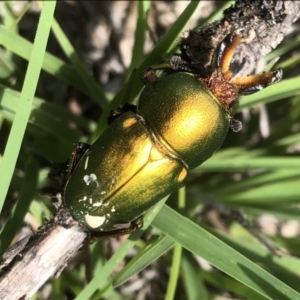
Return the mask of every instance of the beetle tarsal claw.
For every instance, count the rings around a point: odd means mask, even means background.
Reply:
[[[273,72],[273,75],[275,76],[273,76],[271,84],[274,84],[280,81],[281,81],[281,80],[283,76],[283,72],[281,68],[279,68],[279,69]]]
[[[56,196],[57,202],[53,202],[53,204],[57,210],[62,204],[62,197],[61,193],[57,193]]]
[[[173,55],[170,60],[170,63],[173,69],[176,70],[182,70],[185,64],[185,61],[183,60],[182,59],[179,55]]]
[[[232,118],[230,120],[230,127],[233,132],[238,132],[242,130],[242,122],[236,119]]]
[[[131,224],[131,222],[126,222],[128,223],[119,223],[114,225],[114,228],[117,229],[126,229],[130,228]]]
[[[252,75],[245,77],[241,77],[235,78],[232,82],[232,83],[237,89],[240,94],[245,95],[249,95],[259,91],[265,88],[278,82],[282,79],[283,74],[282,69],[278,69],[278,70],[270,72],[266,72],[259,74]]]

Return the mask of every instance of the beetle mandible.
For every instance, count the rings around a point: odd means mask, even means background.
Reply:
[[[89,231],[94,231],[99,237],[114,236],[128,233],[142,227],[142,216],[150,207],[175,190],[183,186],[190,170],[200,165],[221,147],[230,126],[235,132],[241,129],[240,123],[232,118],[235,103],[240,95],[251,94],[281,80],[282,70],[233,79],[230,63],[241,38],[237,33],[226,37],[216,50],[210,71],[204,76],[186,68],[158,78],[152,70],[145,72],[144,79],[147,83],[139,99],[137,106],[127,105],[121,113],[115,115],[110,125],[92,146],[79,142],[70,159],[68,175],[63,194],[64,204],[74,218]]]

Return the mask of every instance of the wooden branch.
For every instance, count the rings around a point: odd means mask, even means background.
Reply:
[[[288,33],[292,32],[292,23],[296,21],[300,15],[300,1],[283,1],[271,0],[267,1],[259,0],[238,0],[235,5],[225,10],[223,19],[204,26],[195,31],[191,30],[184,33],[180,45],[182,51],[186,58],[195,64],[197,63],[205,67],[209,66],[215,49],[226,36],[234,32],[242,35],[243,39],[241,44],[235,52],[231,65],[231,68],[235,76],[241,77],[249,75],[255,71],[259,60],[262,58],[278,45]]]
[[[3,267],[1,271],[0,282],[0,299],[30,299],[43,284],[50,278],[54,276],[57,277],[67,264],[69,259],[81,246],[87,235],[82,231],[82,227],[78,226],[73,220],[68,212],[64,208],[60,208],[55,217],[37,231],[35,235],[30,238],[25,247],[20,253],[16,255],[8,265]]]

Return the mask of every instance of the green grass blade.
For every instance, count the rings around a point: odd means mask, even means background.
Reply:
[[[144,53],[145,35],[147,27],[147,17],[150,7],[150,1],[139,1],[137,5],[138,5],[138,18],[136,24],[136,29],[133,48],[132,52],[133,54],[131,63],[127,71],[126,70],[127,76],[126,75],[127,78],[129,74],[131,74],[134,69],[143,62],[144,58]]]
[[[218,160],[217,154],[214,158],[209,160],[205,162],[199,167],[192,172],[206,171],[205,170],[222,172],[223,171],[227,172],[239,170],[262,169],[279,169],[277,168],[285,169],[283,168],[292,169],[298,169],[299,171],[300,166],[300,162],[299,158],[285,157],[263,157],[263,156],[255,158],[250,158],[240,157],[236,158],[232,157],[232,159],[223,159],[221,156]]]
[[[230,229],[230,235],[223,233],[215,231],[217,230],[207,229],[222,241],[231,247],[232,247],[241,254],[247,256],[248,259],[257,264],[269,272],[278,280],[286,284],[291,288],[296,290],[299,294],[300,290],[298,282],[298,277],[300,265],[300,261],[299,258],[288,255],[283,254],[282,257],[277,258],[271,257],[269,251],[260,244],[247,230],[243,228],[238,224],[233,224]]]
[[[25,175],[23,184],[18,201],[11,213],[7,222],[2,228],[0,235],[0,242],[1,240],[0,249],[0,253],[4,252],[6,248],[8,248],[13,238],[20,228],[23,222],[25,216],[29,209],[32,200],[36,192],[37,183],[38,179],[38,173],[39,167],[38,163],[31,158],[29,158],[25,167]]]
[[[86,94],[94,100],[97,101],[101,100],[98,95],[91,93],[84,83],[79,73],[75,71],[75,68],[67,63],[51,54],[46,52],[44,58],[42,65],[42,69],[52,75],[68,83],[80,91]],[[31,56],[32,50],[32,44],[27,40],[23,38],[19,35],[8,30],[4,26],[0,25],[0,41],[2,45],[13,53],[29,61]]]
[[[114,287],[117,287],[121,285],[148,266],[166,252],[172,248],[176,244],[173,240],[165,236],[161,236],[161,237],[150,240],[152,241],[147,242],[147,246],[138,253],[114,278],[113,281]]]
[[[31,58],[29,62],[27,71],[21,95],[19,106],[16,112],[15,118],[5,150],[0,168],[1,187],[0,192],[0,209],[2,209],[16,163],[19,152],[28,121],[37,84],[43,61],[53,16],[56,3],[55,1],[46,1],[42,10],[32,51]]]
[[[76,52],[74,48],[65,34],[55,19],[53,20],[52,29],[54,34],[66,56],[67,56],[74,66],[76,71],[80,76],[86,88],[89,92],[89,95],[93,95],[92,99],[95,99],[101,107],[103,109],[107,108],[109,102],[104,91],[91,75],[88,72],[81,61]]]
[[[168,207],[164,206],[154,220],[153,225],[182,245],[186,249],[200,256],[219,269],[262,295],[268,299],[299,299],[300,295],[294,290],[279,280],[239,253],[222,242],[188,219],[180,215]]]
[[[59,120],[61,121],[60,126],[64,126],[63,123],[68,124],[69,122],[73,122],[84,129],[90,132],[94,131],[96,126],[95,122],[88,120],[81,116],[76,115],[64,108],[53,103],[49,102],[37,97],[34,97],[32,107],[32,111],[39,112],[46,114],[53,116],[52,117],[51,123],[44,122],[44,127],[42,128],[46,131],[52,131],[52,122]],[[9,88],[5,87],[0,84],[1,101],[0,104],[0,111],[2,111],[6,118],[12,122],[15,116],[15,113],[18,107],[20,96],[19,92]],[[30,115],[29,122],[36,126],[40,126],[36,123],[36,119],[31,116]],[[62,135],[60,131],[55,131],[56,135],[60,135],[65,137],[69,137],[69,134]],[[55,120],[53,117],[55,115]]]
[[[221,291],[225,290],[241,297],[236,297],[236,298],[241,299],[246,299],[265,300],[266,298],[261,295],[250,289],[246,286],[236,281],[230,277],[229,276],[225,276],[221,273],[211,272],[202,270],[201,275],[203,279],[208,284],[220,289]],[[196,299],[203,299],[201,298],[193,298]]]
[[[209,299],[207,291],[204,284],[203,279],[199,271],[199,265],[192,256],[193,255],[189,252],[185,250],[183,252],[181,264],[181,270],[182,268],[181,276],[184,283],[185,288],[187,296],[187,299],[192,300],[200,299],[203,300],[207,300]]]
[[[170,300],[175,299],[175,294],[178,281],[179,274],[180,270],[181,259],[182,251],[182,247],[181,245],[177,243],[174,248],[172,262],[170,273],[169,282],[168,281],[167,291],[165,297],[166,300]]]

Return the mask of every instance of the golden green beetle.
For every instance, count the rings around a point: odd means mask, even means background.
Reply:
[[[239,95],[253,93],[280,80],[282,76],[281,70],[240,78],[231,79],[230,63],[235,49],[240,41],[240,35],[232,35],[225,38],[216,51],[211,70],[206,76],[196,74],[185,67],[183,71],[177,70],[158,79],[153,71],[146,72],[144,77],[147,84],[140,97],[137,107],[131,105],[125,106],[122,113],[116,115],[111,124],[92,146],[78,143],[69,163],[69,174],[63,193],[64,204],[74,219],[89,230],[97,232],[97,236],[114,236],[134,231],[142,226],[142,215],[158,201],[183,185],[190,170],[198,166],[210,157],[221,147],[230,125],[234,131],[240,130],[240,124],[232,119],[232,108]]]

